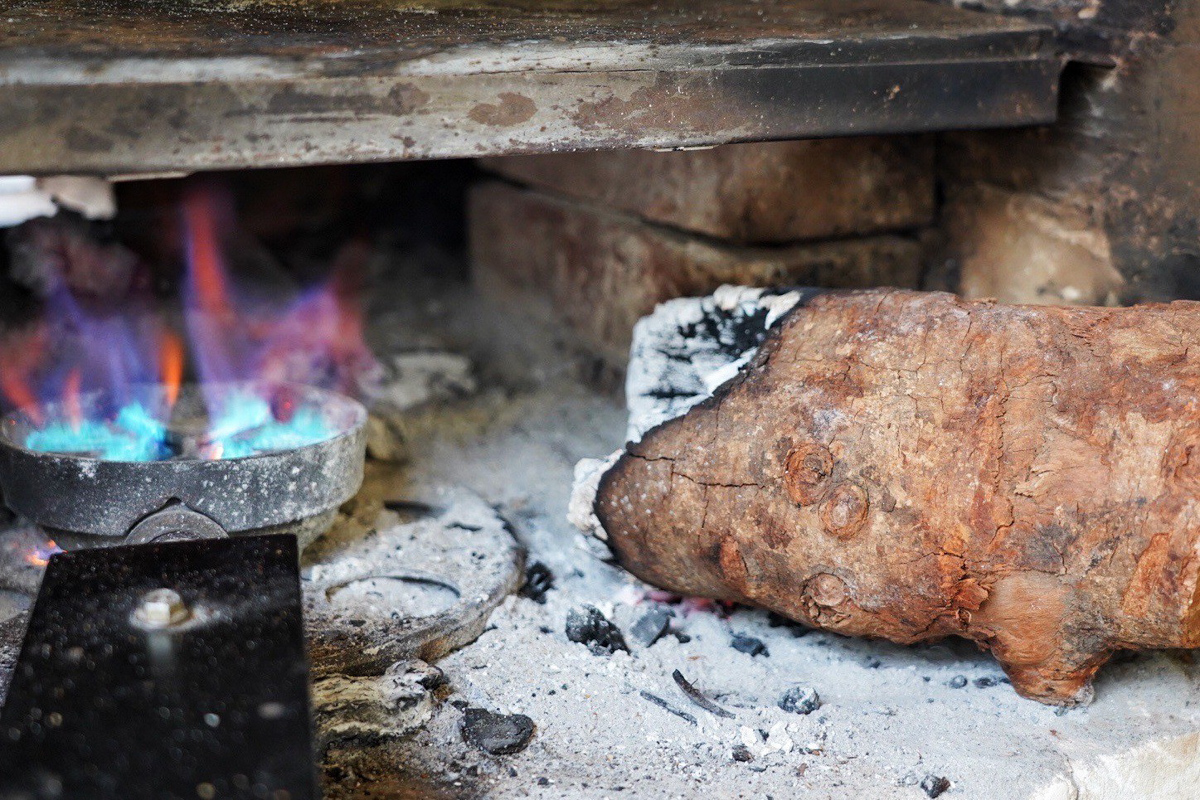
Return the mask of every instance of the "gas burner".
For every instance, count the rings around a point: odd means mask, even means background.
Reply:
[[[100,393],[69,403],[52,403],[12,414],[0,421],[0,489],[9,508],[46,529],[65,548],[274,532],[296,533],[302,547],[326,529],[339,505],[354,495],[362,481],[366,411],[357,401],[333,392],[301,386],[245,383],[211,387],[186,387],[174,398],[165,387],[145,387],[119,402]]]

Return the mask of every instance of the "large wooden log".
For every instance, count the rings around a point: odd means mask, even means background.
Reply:
[[[594,508],[621,563],[645,580],[678,592],[756,604],[820,628],[908,643],[962,635],[994,653],[1021,694],[1046,702],[1075,703],[1091,698],[1091,678],[1114,650],[1200,645],[1200,524],[1200,303],[1182,302],[1125,309],[1030,307],[961,301],[947,294],[895,291],[828,293],[796,308],[774,328],[751,363],[711,398],[633,443],[602,480]]]

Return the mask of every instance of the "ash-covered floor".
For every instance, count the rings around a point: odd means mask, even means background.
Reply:
[[[1098,677],[1094,704],[1065,712],[1017,697],[994,661],[963,641],[907,648],[803,629],[744,607],[725,614],[688,602],[664,606],[650,599],[652,589],[610,563],[566,519],[574,465],[579,458],[603,456],[622,444],[627,417],[617,396],[583,386],[554,343],[539,344],[514,321],[494,321],[487,347],[471,336],[487,318],[467,293],[399,304],[409,310],[375,315],[377,336],[423,336],[422,344],[471,353],[482,379],[479,393],[425,413],[406,443],[411,460],[395,472],[375,471],[370,491],[418,497],[448,486],[477,492],[510,523],[531,564],[541,563],[554,575],[543,603],[514,594],[501,603],[478,641],[438,661],[447,681],[430,721],[414,734],[394,741],[352,741],[333,746],[324,764],[329,798],[444,795],[450,797],[857,797],[1090,798],[1111,772],[1132,787],[1145,777],[1167,797],[1188,797],[1200,765],[1200,672],[1189,653],[1143,654],[1115,660]],[[493,755],[463,739],[467,708],[528,717],[536,728],[522,751]],[[567,638],[568,616],[594,606],[620,629],[629,651],[608,652]],[[667,633],[647,647],[640,620],[670,610]],[[676,672],[727,713],[716,714],[691,700],[672,676]]]

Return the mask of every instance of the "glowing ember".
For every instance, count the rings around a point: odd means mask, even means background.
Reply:
[[[0,341],[0,396],[23,414],[23,443],[28,449],[122,461],[146,461],[180,457],[233,458],[317,443],[338,433],[317,407],[291,405],[280,387],[289,382],[350,390],[377,367],[362,339],[362,327],[353,298],[357,288],[354,277],[366,261],[367,249],[358,243],[347,247],[338,257],[331,280],[294,294],[246,292],[226,269],[222,247],[231,231],[232,201],[215,183],[198,180],[185,191],[181,209],[186,261],[182,293],[186,341],[171,325],[142,280],[142,292],[118,299],[79,295],[62,277],[71,272],[69,253],[45,270],[58,281],[46,289],[44,318],[27,330]],[[182,384],[194,378],[202,393],[202,407],[183,416],[187,434],[175,432]]]
[[[45,544],[34,548],[25,554],[25,561],[31,565],[38,567],[43,567],[47,565],[51,556],[57,553],[64,552],[53,540],[48,540]]]

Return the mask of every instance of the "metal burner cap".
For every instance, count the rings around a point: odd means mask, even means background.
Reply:
[[[31,427],[28,419],[18,414],[4,418],[0,432],[0,487],[5,502],[12,510],[42,526],[60,531],[109,537],[123,537],[144,518],[176,502],[204,515],[232,534],[285,525],[329,513],[355,494],[363,479],[366,412],[362,405],[344,395],[308,387],[288,386],[289,400],[299,407],[317,410],[338,432],[325,440],[291,449],[268,451],[242,457],[211,460],[187,457],[153,461],[112,461],[85,455],[39,452],[25,448],[22,433]]]

